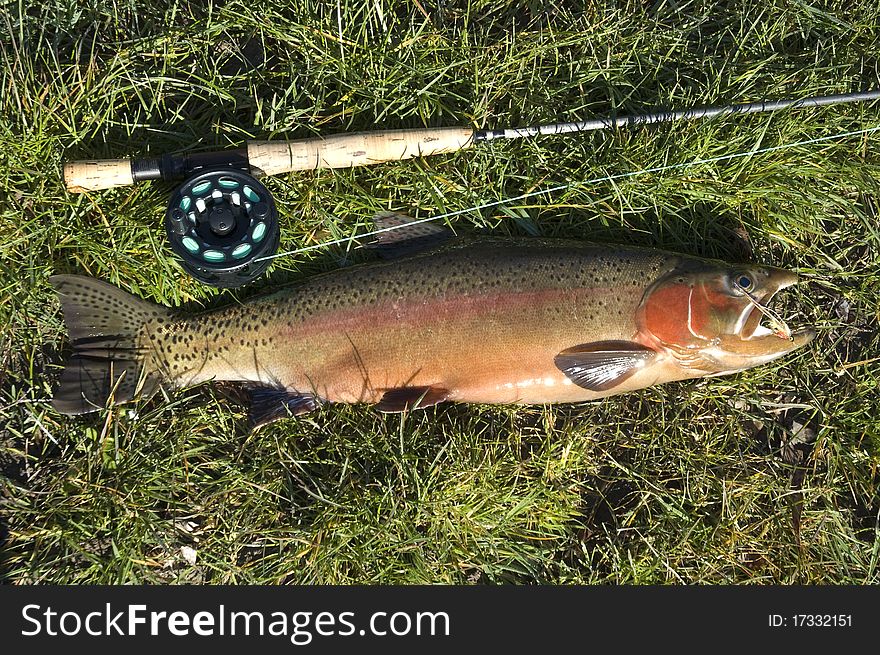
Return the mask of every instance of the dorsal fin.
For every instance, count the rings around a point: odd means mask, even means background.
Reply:
[[[414,219],[406,214],[398,212],[380,212],[374,218],[375,230],[384,230],[375,235],[375,239],[365,247],[375,250],[383,258],[395,258],[431,248],[450,238],[453,234],[447,227],[421,219]]]

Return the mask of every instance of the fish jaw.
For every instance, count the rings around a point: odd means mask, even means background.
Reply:
[[[702,353],[705,358],[724,369],[707,375],[723,375],[740,371],[764,364],[784,356],[810,343],[816,336],[816,330],[809,328],[801,328],[791,332],[791,339],[783,338],[774,332],[744,339],[733,338],[724,340],[715,347],[707,349]]]

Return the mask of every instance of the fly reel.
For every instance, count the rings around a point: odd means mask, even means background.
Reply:
[[[200,171],[186,180],[172,195],[165,217],[165,227],[172,249],[181,259],[183,268],[202,283],[220,288],[232,288],[244,285],[261,275],[271,265],[271,259],[260,259],[276,253],[279,244],[280,234],[276,207],[270,192],[252,175],[233,168]]]

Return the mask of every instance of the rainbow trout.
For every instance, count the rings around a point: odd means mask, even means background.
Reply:
[[[142,300],[97,279],[61,274],[50,278],[59,294],[74,350],[52,404],[60,413],[77,414],[151,395],[161,383],[179,387],[211,380],[248,383],[253,426],[312,410],[324,402],[375,403],[382,412],[406,411],[446,401],[526,404],[586,401],[676,380],[733,373],[774,360],[810,342],[815,332],[806,328],[792,332],[765,305],[776,292],[797,282],[796,274],[773,267],[731,264],[650,249],[547,239],[458,239],[438,244],[446,228],[400,225],[402,229],[384,234],[375,245],[390,258],[327,273],[232,307],[188,315]],[[404,224],[408,218],[389,214],[380,224]]]

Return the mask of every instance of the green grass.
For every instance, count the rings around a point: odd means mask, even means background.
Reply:
[[[67,194],[60,179],[61,160],[227,147],[249,138],[304,137],[363,129],[461,125],[504,127],[652,109],[877,88],[880,4],[871,0],[587,3],[587,10],[570,9],[572,3],[441,3],[396,1],[169,3],[147,0],[75,2],[6,3],[0,17],[0,578],[7,582],[476,583],[877,583],[880,579],[880,408],[878,345],[880,135],[845,139],[587,187],[577,181],[880,125],[880,106],[850,106],[731,118],[603,134],[491,144],[450,156],[357,169],[286,175],[265,180],[278,200],[283,223],[282,248],[289,249],[368,230],[375,210],[393,208],[430,216],[569,181],[568,191],[452,218],[455,230],[568,236],[653,246],[734,260],[752,259],[798,270],[806,281],[779,305],[794,325],[814,325],[820,335],[809,348],[776,363],[726,378],[667,385],[583,406],[515,407],[447,405],[407,416],[382,416],[365,406],[336,406],[247,435],[243,409],[208,385],[78,419],[58,415],[48,405],[66,354],[66,333],[47,276],[64,271],[94,275],[159,303],[221,303],[231,298],[185,277],[170,255],[160,224],[170,186],[156,183],[83,195]],[[242,299],[269,286],[342,265],[349,257],[339,247],[279,260],[267,278],[233,295]],[[198,551],[195,566],[182,557],[183,545]],[[813,440],[794,434],[806,422]]]

